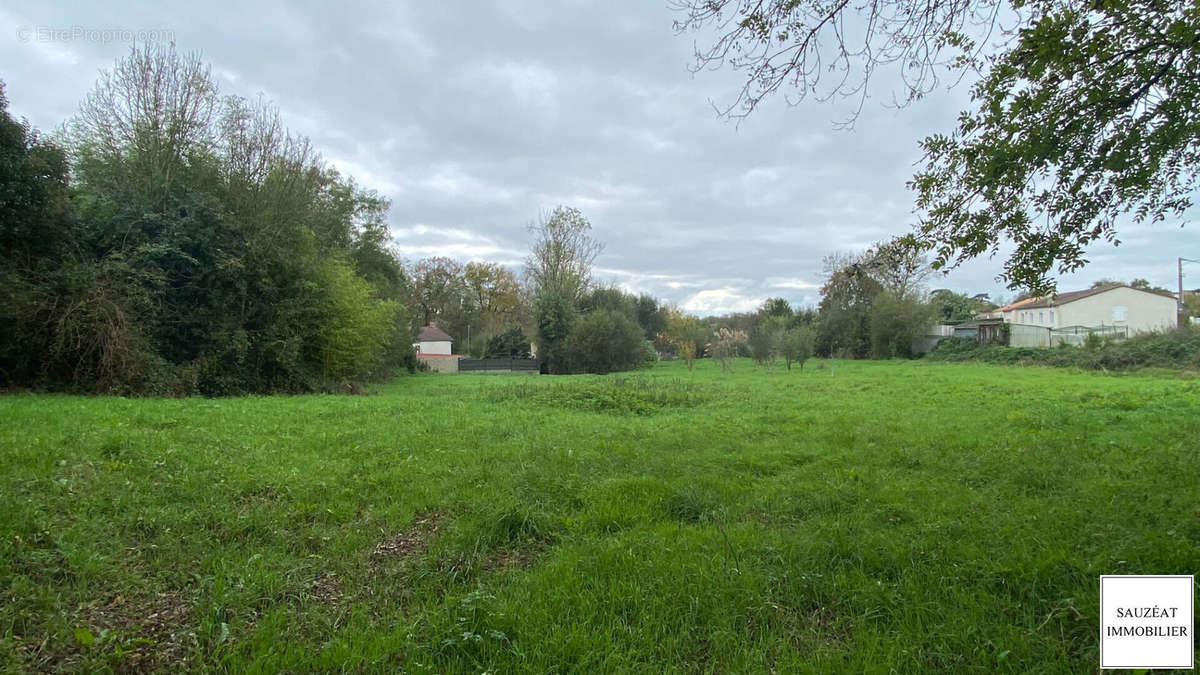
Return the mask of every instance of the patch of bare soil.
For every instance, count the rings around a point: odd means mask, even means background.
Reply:
[[[437,535],[443,515],[437,512],[426,512],[417,514],[408,528],[402,532],[377,544],[372,552],[372,558],[378,561],[399,558],[406,558],[420,554],[428,548],[428,543]]]
[[[325,604],[336,604],[341,600],[344,594],[344,585],[342,581],[336,574],[331,573],[322,576],[314,580],[311,585],[309,591],[310,597],[318,602]]]
[[[504,568],[510,568],[527,569],[532,567],[537,561],[540,551],[531,549],[521,549],[507,550],[494,550],[485,557],[482,563],[482,568],[487,571],[492,571]]]
[[[96,642],[92,648],[104,649],[107,645],[120,645],[123,661],[117,668],[121,672],[151,672],[185,669],[191,648],[195,643],[195,634],[190,624],[191,607],[179,593],[171,592],[142,597],[128,597],[117,595],[85,609],[81,622],[92,632]]]

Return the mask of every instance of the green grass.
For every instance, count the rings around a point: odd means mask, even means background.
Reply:
[[[135,670],[457,672],[1088,672],[1098,666],[1098,576],[1103,573],[1196,573],[1200,564],[1200,382],[1167,376],[1105,375],[1046,369],[910,362],[811,364],[803,371],[768,373],[744,360],[731,375],[702,360],[693,373],[674,362],[629,376],[421,376],[402,379],[371,395],[162,400],[11,394],[0,399],[0,670]]]

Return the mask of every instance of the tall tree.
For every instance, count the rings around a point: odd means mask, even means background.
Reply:
[[[517,323],[517,313],[519,301],[519,287],[515,274],[499,264],[487,262],[468,262],[464,270],[464,280],[471,295],[481,323],[480,331],[493,332],[510,327]]]
[[[420,309],[422,325],[428,325],[442,319],[453,319],[455,315],[469,299],[463,265],[449,258],[437,256],[423,259],[416,264],[412,272],[413,279],[414,305]]]
[[[592,264],[603,246],[592,237],[590,224],[579,210],[569,207],[560,206],[529,227],[534,239],[526,265],[526,275],[534,293],[534,311],[538,337],[539,355],[549,373],[567,372],[568,367],[565,342],[579,304],[591,283]]]
[[[846,354],[854,358],[866,358],[870,353],[870,312],[873,301],[884,290],[882,285],[872,276],[870,264],[860,255],[836,254],[825,257],[826,280],[821,289],[821,299],[818,309],[819,313],[817,351],[822,354],[834,356]]]
[[[731,115],[747,115],[768,95],[786,86],[792,101],[856,96],[859,110],[878,69],[894,69],[899,75],[901,102],[913,101],[932,91],[942,77],[960,78],[970,69],[982,74],[970,91],[974,109],[961,114],[955,131],[924,139],[925,165],[910,182],[921,217],[914,234],[934,254],[933,266],[942,270],[982,254],[997,252],[1005,241],[1015,244],[1002,273],[1011,288],[1050,289],[1050,273],[1075,271],[1086,263],[1084,248],[1101,240],[1119,244],[1115,222],[1126,214],[1136,222],[1182,217],[1192,202],[1200,157],[1200,78],[1200,14],[1194,1],[1163,3],[1156,0],[1013,0],[873,0],[862,4],[774,0],[677,0],[679,31],[715,27],[719,34],[711,44],[697,49],[697,70],[726,63],[748,74],[739,95],[722,112]]]

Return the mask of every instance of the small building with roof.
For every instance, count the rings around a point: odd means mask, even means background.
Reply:
[[[418,334],[418,341],[413,345],[418,355],[453,355],[452,346],[453,338],[432,323],[421,328]]]
[[[417,360],[433,371],[447,373],[458,373],[460,355],[454,354],[452,348],[453,338],[432,323],[423,327],[418,333],[418,341],[413,344]]]

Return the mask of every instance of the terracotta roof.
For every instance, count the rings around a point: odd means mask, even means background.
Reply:
[[[1118,288],[1126,288],[1137,291],[1174,299],[1174,295],[1167,293],[1145,289],[1139,289],[1124,285],[1116,285],[1062,293],[1037,299],[1036,302],[1023,306],[1022,309],[1027,309],[1059,306]]]
[[[1037,297],[1032,297],[1017,301],[1005,306],[992,310],[994,312],[1005,312],[1024,307],[1039,300]]]
[[[453,341],[452,337],[437,327],[436,325],[431,324],[422,328],[418,335],[418,341],[426,342],[427,341]]]

